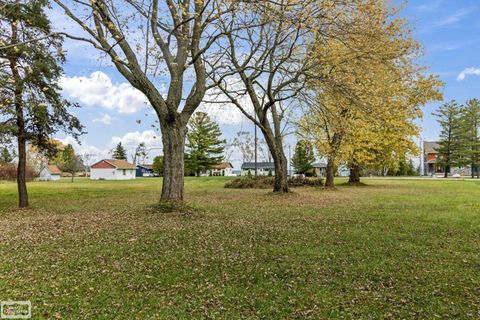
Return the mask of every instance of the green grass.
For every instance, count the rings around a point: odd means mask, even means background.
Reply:
[[[73,184],[67,181],[29,183],[31,210],[16,210],[16,186],[12,183],[0,183],[0,300],[31,300],[34,319],[181,319],[204,318],[228,319],[249,318],[278,319],[282,318],[343,319],[479,319],[480,312],[480,182],[469,181],[364,179],[365,186],[340,186],[336,192],[313,188],[300,188],[285,197],[262,190],[239,190],[222,188],[228,178],[193,178],[186,181],[186,195],[189,204],[200,209],[197,214],[155,214],[151,209],[158,199],[161,185],[157,178],[120,182],[78,180]]]

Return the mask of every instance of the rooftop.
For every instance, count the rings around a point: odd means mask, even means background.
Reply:
[[[224,162],[217,165],[214,165],[213,168],[216,169],[220,169],[218,170],[229,168],[233,168],[233,165],[229,162]]]
[[[60,169],[59,169],[57,165],[47,165],[47,168],[50,173],[50,174],[55,175],[60,175],[62,173]]]
[[[99,161],[91,166],[92,167],[102,162],[103,161],[108,163],[115,167],[117,169],[136,169],[136,165],[134,164],[132,164],[125,160],[113,159],[104,159],[100,161]]]
[[[425,154],[434,153],[438,153],[437,148],[438,150],[439,146],[438,142],[434,141],[424,141],[424,152]]]
[[[260,169],[274,169],[274,163],[272,162],[257,162],[257,168]],[[244,162],[241,167],[242,170],[251,169],[255,169],[255,162]]]

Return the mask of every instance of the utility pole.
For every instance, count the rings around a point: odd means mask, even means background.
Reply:
[[[423,147],[422,138],[420,138],[420,151],[421,149],[420,156],[420,173],[419,171],[420,176],[424,176],[425,174],[425,170],[424,155],[424,151]]]
[[[254,158],[255,164],[255,177],[257,177],[257,130],[256,119],[257,121],[256,111],[255,113],[254,131],[254,154],[255,160]]]
[[[291,154],[291,144],[288,144],[289,153],[289,157],[288,161],[289,165],[289,169],[288,176],[291,176],[292,171],[291,168],[291,163],[292,159]]]

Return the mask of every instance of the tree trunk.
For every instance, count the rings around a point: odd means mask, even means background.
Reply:
[[[283,140],[281,136],[275,136],[267,126],[267,130],[262,130],[268,147],[273,159],[274,165],[275,174],[274,181],[274,187],[273,192],[287,193],[289,192],[288,181],[288,176],[287,159],[284,154],[283,145]]]
[[[28,196],[26,182],[26,140],[24,136],[19,135],[18,140],[18,156],[17,179],[17,183],[19,199],[19,207],[24,208],[28,207]],[[23,131],[25,130],[20,130]]]
[[[360,166],[357,164],[355,164],[350,167],[349,183],[360,183]]]
[[[17,173],[17,183],[19,198],[19,207],[24,208],[28,207],[28,196],[26,182],[26,151],[27,137],[23,106],[23,81],[18,70],[18,56],[11,56],[9,62],[15,84],[14,94],[15,114],[17,129],[18,160]],[[15,20],[11,23],[12,35],[12,43],[17,43],[17,21]]]
[[[328,159],[327,163],[326,172],[326,177],[325,188],[328,189],[334,189],[335,187],[335,180],[334,182],[335,174],[335,167],[333,161],[330,160],[332,159]]]
[[[18,151],[17,181],[18,192],[19,198],[19,207],[24,208],[28,207],[28,196],[26,182],[26,144],[27,146],[26,138],[25,121],[23,112],[22,101],[22,93],[21,89],[17,88],[18,92],[15,93],[16,122],[18,133],[17,137]]]
[[[184,197],[184,149],[186,128],[178,120],[170,122],[161,121],[162,135],[164,158],[164,167],[162,191],[160,201],[183,201]]]
[[[444,178],[447,178],[448,176],[448,174],[450,170],[450,166],[446,165],[448,166],[445,166]]]
[[[285,193],[289,192],[288,179],[287,159],[286,158],[283,152],[278,152],[278,154],[274,156],[272,155],[274,158],[275,173],[274,192],[281,192]]]

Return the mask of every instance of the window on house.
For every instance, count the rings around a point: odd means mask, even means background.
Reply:
[[[126,175],[126,169],[123,169],[123,175]]]

